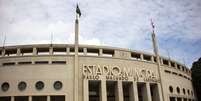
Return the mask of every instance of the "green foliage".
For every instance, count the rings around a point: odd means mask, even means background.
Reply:
[[[201,57],[198,61],[194,62],[191,69],[192,73],[192,80],[194,88],[194,89],[196,92],[197,98],[198,96],[198,101],[201,101],[201,95],[200,97],[201,93]]]

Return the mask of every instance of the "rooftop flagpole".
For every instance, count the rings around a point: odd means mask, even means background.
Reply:
[[[160,61],[160,60],[158,48],[156,37],[155,32],[155,26],[151,18],[152,33],[152,41],[154,50],[153,50],[156,57],[156,61],[157,65],[158,69],[157,67],[158,70],[160,83],[161,92],[162,98],[160,98],[160,100],[165,101],[164,94],[163,84],[162,80],[161,76],[162,78],[161,74]]]
[[[81,15],[81,12],[77,3],[76,12],[75,27],[75,33],[74,48],[75,52],[74,59],[74,98],[73,96],[74,100],[74,101],[78,101],[79,99],[79,93],[78,95],[79,91],[79,58],[78,54],[79,46],[79,19]]]

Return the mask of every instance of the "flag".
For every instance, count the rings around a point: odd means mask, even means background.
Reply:
[[[151,23],[153,30],[155,27],[155,26],[151,18]]]
[[[79,18],[81,16],[81,12],[77,3],[76,13],[79,14]]]

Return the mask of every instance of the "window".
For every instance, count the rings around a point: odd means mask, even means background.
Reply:
[[[50,96],[50,101],[65,101],[65,96]]]
[[[11,101],[11,97],[0,97],[0,101]]]
[[[186,92],[185,89],[183,87],[183,93],[185,96]]]
[[[27,85],[24,81],[22,81],[18,84],[18,88],[20,91],[24,91],[26,89]]]
[[[1,86],[2,91],[6,92],[7,91],[9,90],[9,83],[8,82],[4,82]]]
[[[180,92],[180,88],[179,87],[176,88],[177,90],[178,95]]]
[[[54,82],[54,87],[56,90],[60,90],[62,87],[62,82],[61,81],[58,81]]]
[[[15,65],[15,62],[7,62],[9,63],[4,63],[1,65],[6,66],[10,66]]]
[[[47,96],[33,96],[32,99],[32,101],[47,101]]]
[[[170,97],[170,101],[176,101],[176,98],[174,97]]]
[[[66,61],[52,61],[52,64],[66,64]]]
[[[188,91],[188,95],[190,95],[190,90],[188,88],[187,93]]]
[[[36,89],[38,90],[42,90],[44,87],[45,86],[43,82],[42,81],[38,81],[35,85]]]
[[[48,61],[36,61],[35,64],[48,64]]]
[[[173,87],[171,86],[169,86],[169,90],[172,94],[173,92]]]
[[[28,96],[15,96],[14,99],[14,101],[28,101]]]
[[[30,61],[26,61],[24,62],[18,62],[19,66],[20,65],[32,64],[32,62]]]

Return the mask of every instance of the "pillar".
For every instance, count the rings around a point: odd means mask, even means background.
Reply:
[[[11,96],[11,101],[14,101],[14,96]]]
[[[138,97],[138,93],[137,82],[133,82],[132,85],[132,91],[133,91],[131,96],[132,100],[130,101],[138,101],[139,100]]]
[[[101,80],[101,95],[100,99],[102,99],[99,101],[107,101],[107,93],[106,84],[106,80]]]
[[[32,96],[29,96],[28,101],[32,101]]]
[[[146,83],[146,88],[148,101],[152,101],[151,96],[150,84],[148,83]]]
[[[52,55],[53,55],[53,49],[52,45],[49,49],[49,54]]]
[[[123,92],[122,81],[117,81],[117,93],[116,91],[117,95],[116,98],[117,96],[117,101],[123,101]]]
[[[17,56],[20,56],[21,52],[20,48],[17,48]]]
[[[33,50],[33,55],[37,55],[37,48],[34,47]]]
[[[103,50],[101,49],[99,49],[99,56],[102,56],[103,54]]]
[[[143,86],[143,97],[144,101],[152,101],[151,96],[150,88],[150,84],[149,83],[145,83]]]
[[[154,56],[151,56],[151,61],[154,62],[156,62],[154,60]]]
[[[83,84],[84,82],[83,87],[83,101],[89,101],[89,87],[88,89],[89,85],[88,82],[90,82],[86,79],[82,80],[84,81]]]
[[[66,49],[66,54],[69,55],[70,53],[70,48],[68,46]]]
[[[161,86],[163,86],[159,84],[161,83],[157,83],[158,94],[159,96],[159,101],[163,101],[162,95],[162,91]]]
[[[144,54],[140,54],[140,59],[143,60],[144,60],[143,55]]]
[[[3,58],[5,55],[5,49],[3,47],[2,52],[1,54]]]
[[[87,55],[87,48],[83,48],[84,55]]]
[[[50,96],[48,94],[47,99],[47,101],[50,101]]]
[[[161,57],[160,62],[162,65],[163,63],[163,59]]]

